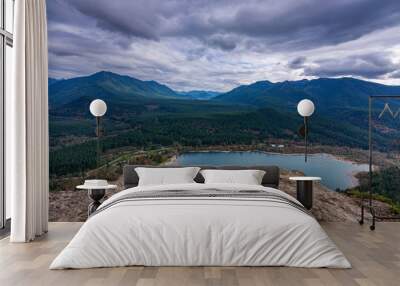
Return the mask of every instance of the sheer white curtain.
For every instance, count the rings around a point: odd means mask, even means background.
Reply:
[[[14,55],[15,59],[14,76],[14,93],[10,98],[6,98],[8,109],[6,113],[6,166],[8,170],[6,177],[6,186],[11,188],[12,197],[11,216],[11,234],[10,241],[15,242],[28,242],[47,231],[48,225],[48,83],[47,26],[45,0],[17,0],[15,4],[15,22]]]

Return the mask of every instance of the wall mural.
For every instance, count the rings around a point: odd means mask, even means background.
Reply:
[[[114,1],[112,6],[105,0],[60,0],[47,2],[49,54],[50,183],[50,220],[86,220],[89,201],[85,191],[77,191],[76,187],[88,179],[103,179],[118,185],[121,181],[122,167],[127,164],[224,165],[277,165],[293,174],[298,170],[308,175],[322,177],[321,185],[317,184],[317,191],[327,192],[326,202],[314,203],[313,211],[319,219],[359,220],[359,198],[368,194],[369,146],[368,117],[368,97],[376,95],[400,95],[400,52],[392,32],[400,21],[386,22],[375,16],[356,24],[351,19],[359,16],[356,11],[365,11],[368,7],[358,7],[358,3],[315,5],[318,9],[301,1],[289,6],[290,1],[281,1],[272,9],[264,1],[202,1]],[[374,163],[373,186],[378,188],[373,198],[378,201],[384,216],[400,212],[400,172],[398,168],[400,105],[389,100],[373,106],[374,121]],[[306,98],[314,102],[315,110],[307,128],[307,163],[304,159],[304,119],[296,110],[298,103]],[[89,108],[91,101],[100,98],[106,105],[106,112],[101,118],[101,137],[96,138],[96,120]],[[369,8],[389,19],[400,17],[389,4],[381,3],[378,9],[373,5]],[[293,183],[283,180],[281,187],[290,193],[294,187]],[[322,20],[333,13],[340,25]],[[341,192],[340,201],[329,201],[333,192]],[[302,17],[291,17],[301,11],[310,11]],[[349,205],[348,210],[336,211],[341,205]],[[108,197],[120,189],[107,191]]]

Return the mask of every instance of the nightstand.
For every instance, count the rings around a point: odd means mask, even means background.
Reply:
[[[85,185],[80,185],[75,188],[79,189],[83,189],[87,190],[89,198],[93,201],[88,205],[88,216],[89,216],[94,212],[95,212],[97,208],[101,205],[101,200],[105,195],[106,190],[109,189],[116,189],[118,185],[110,185],[110,184],[99,186],[88,184],[83,184]]]
[[[319,177],[298,176],[296,177],[290,177],[289,179],[293,181],[296,181],[297,185],[297,200],[301,203],[302,203],[305,208],[309,210],[312,208],[313,202],[313,182],[316,181],[321,181],[321,178]]]

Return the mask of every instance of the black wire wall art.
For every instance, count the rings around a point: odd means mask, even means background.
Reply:
[[[388,117],[394,120],[399,120],[400,124],[400,108],[395,109],[390,107],[394,100],[400,100],[400,95],[384,96],[375,95],[373,96],[369,96],[369,113],[368,117],[369,133],[368,137],[369,153],[369,160],[368,183],[368,196],[367,201],[362,195],[361,200],[361,217],[359,221],[361,225],[364,223],[365,209],[369,210],[372,217],[372,221],[370,227],[371,230],[375,230],[376,220],[400,220],[400,216],[379,216],[373,204],[373,190],[372,186],[373,166],[373,132],[372,128],[373,122],[372,105],[373,101],[383,101],[385,102],[383,107],[376,119],[378,120],[382,120],[384,116],[388,115]],[[397,142],[399,140],[394,140]]]

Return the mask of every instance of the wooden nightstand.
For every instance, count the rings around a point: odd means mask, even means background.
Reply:
[[[308,210],[312,208],[313,202],[313,182],[316,181],[321,181],[321,179],[322,178],[318,177],[298,176],[296,177],[290,177],[289,179],[293,181],[296,181],[297,185],[297,200],[301,203],[302,203],[304,207],[308,209]]]

